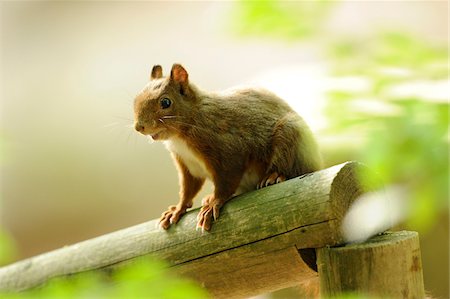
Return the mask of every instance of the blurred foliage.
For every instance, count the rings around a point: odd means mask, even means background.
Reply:
[[[436,47],[419,38],[415,38],[405,33],[390,32],[380,34],[367,43],[361,40],[338,42],[331,45],[332,67],[336,76],[358,77],[366,81],[368,88],[358,91],[335,90],[329,93],[329,103],[326,112],[330,123],[331,133],[344,134],[357,131],[365,135],[365,141],[361,147],[358,159],[364,162],[377,174],[381,175],[386,184],[402,184],[408,188],[411,202],[408,222],[414,229],[427,229],[433,222],[440,210],[446,210],[448,203],[448,148],[449,136],[448,125],[449,103],[433,93],[433,88],[426,89],[428,95],[417,89],[418,85],[428,84],[428,86],[439,80],[448,79],[447,51],[446,47]],[[397,92],[401,85],[406,92]]]
[[[364,36],[330,36],[324,27],[327,15],[332,7],[329,2],[315,1],[288,2],[283,1],[266,1],[262,2],[241,2],[236,5],[237,15],[240,19],[233,18],[239,25],[234,26],[238,33],[250,34],[294,40],[309,38],[322,47],[326,54],[324,58],[329,63],[332,76],[336,78],[352,78],[364,83],[360,88],[343,87],[329,92],[325,111],[328,121],[328,129],[323,133],[338,136],[351,136],[358,139],[358,157],[349,157],[367,164],[374,173],[382,177],[385,184],[401,184],[407,188],[411,197],[409,224],[415,229],[422,230],[430,228],[440,211],[448,210],[448,145],[449,141],[448,120],[449,107],[447,90],[447,99],[442,99],[442,82],[448,79],[448,45],[434,45],[423,38],[416,37],[404,32],[390,31],[382,31]],[[436,96],[430,87],[420,90],[425,85],[430,85],[437,82],[441,83],[440,95]],[[350,145],[343,142],[340,146],[345,147]],[[371,182],[376,181],[368,176]],[[334,0],[333,5],[339,4]]]
[[[272,38],[293,39],[306,38],[315,34],[321,29],[321,22],[326,16],[329,10],[334,5],[333,1],[318,0],[316,1],[303,1],[300,6],[297,1],[240,1],[235,3],[233,14],[229,19],[234,21],[231,24],[232,29],[241,35],[250,36],[268,36]]]
[[[167,265],[159,261],[144,259],[127,266],[124,266],[110,273],[108,272],[93,271],[74,275],[69,277],[52,279],[49,283],[42,287],[19,293],[0,294],[2,298],[8,299],[33,298],[56,298],[60,299],[81,298],[154,298],[161,299],[202,298],[209,298],[206,291],[193,282],[170,275],[166,270]]]
[[[404,32],[388,31],[382,31],[370,36],[355,38],[343,37],[333,41],[327,45],[328,52],[332,60],[334,67],[333,71],[335,75],[347,75],[352,74],[365,75],[373,79],[378,80],[374,88],[383,87],[385,83],[390,84],[412,79],[425,78],[430,80],[447,78],[448,74],[447,60],[448,56],[448,47],[432,45],[426,41]],[[389,70],[395,70],[395,68],[402,68],[404,76],[401,72],[393,72],[389,73]]]

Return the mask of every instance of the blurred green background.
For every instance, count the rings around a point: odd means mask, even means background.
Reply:
[[[168,205],[177,202],[178,178],[169,155],[162,144],[150,142],[132,130],[132,98],[146,84],[152,65],[161,64],[167,73],[174,62],[182,63],[188,71],[192,82],[207,90],[218,90],[242,84],[265,86],[286,99],[307,121],[317,135],[327,166],[351,160],[364,162],[383,177],[385,186],[400,186],[405,192],[407,215],[399,226],[418,231],[420,235],[426,289],[436,298],[449,298],[448,127],[449,84],[448,69],[448,1],[442,1],[313,1],[291,2],[266,1],[262,2],[1,2],[1,121],[0,125],[1,203],[0,264],[10,262],[158,217]],[[295,290],[266,296],[295,296]],[[207,185],[199,198],[208,192],[212,185]]]

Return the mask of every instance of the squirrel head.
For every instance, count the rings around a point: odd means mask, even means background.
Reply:
[[[155,65],[152,69],[149,82],[141,92],[136,96],[134,104],[135,120],[135,129],[139,132],[145,135],[149,135],[154,140],[164,140],[176,134],[180,134],[183,127],[187,125],[189,116],[193,111],[193,106],[197,101],[195,94],[189,84],[188,75],[187,71],[179,64],[173,64],[169,77],[164,77],[161,65]]]

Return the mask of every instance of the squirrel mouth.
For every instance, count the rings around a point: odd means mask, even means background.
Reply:
[[[161,139],[161,135],[162,131],[161,131],[151,134],[148,135],[155,141]]]
[[[158,140],[159,134],[160,133],[155,133],[157,134],[151,134],[150,137],[154,140]]]

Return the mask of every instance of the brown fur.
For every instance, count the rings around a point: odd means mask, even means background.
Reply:
[[[321,165],[321,158],[311,132],[300,116],[293,111],[287,104],[275,95],[265,90],[251,88],[215,93],[201,91],[189,82],[186,70],[180,64],[175,64],[172,68],[170,77],[162,78],[162,69],[159,65],[153,68],[149,85],[136,97],[135,107],[136,130],[157,140],[182,140],[190,150],[204,165],[208,174],[198,177],[192,174],[192,161],[184,161],[182,157],[176,153],[172,153],[179,172],[180,180],[180,200],[177,206],[172,206],[161,216],[160,223],[163,228],[168,228],[171,223],[176,223],[192,204],[192,200],[202,186],[205,178],[211,179],[215,188],[214,193],[205,199],[198,220],[198,226],[208,231],[211,227],[212,218],[218,218],[220,207],[235,194],[246,172],[251,169],[259,178],[253,189],[269,185],[320,169]],[[163,110],[160,102],[165,98],[170,99],[171,106]]]

